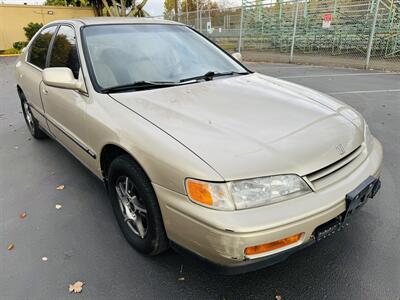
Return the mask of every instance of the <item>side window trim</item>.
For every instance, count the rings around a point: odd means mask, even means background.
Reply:
[[[39,37],[43,31],[51,27],[56,27],[55,32],[57,32],[59,27],[59,24],[49,24],[40,29],[39,33],[35,36],[35,37],[30,43],[27,54],[25,58],[25,63],[38,70],[39,71],[43,71],[43,69],[33,64],[29,61],[30,59],[32,48],[32,46]],[[50,46],[52,45],[54,38],[55,40],[55,35],[54,33],[50,42],[48,50],[46,55],[46,59],[45,64],[47,63],[47,58],[49,54]]]
[[[60,30],[61,26],[67,26],[71,28],[73,30],[75,38],[76,43],[76,47],[77,55],[79,63],[79,69],[82,69],[82,65],[79,51],[78,40],[77,36],[76,31],[73,25],[69,23],[59,23],[51,42],[49,46],[49,50],[47,54],[45,68],[49,67],[51,58],[51,55],[53,50],[53,46],[59,30]]]
[[[50,60],[53,47],[56,37],[61,26],[61,24],[58,24],[54,34],[50,42],[45,62],[45,67],[46,69],[49,65]]]
[[[85,76],[83,72],[83,69],[82,60],[80,56],[79,44],[77,32],[74,26],[70,23],[58,23],[57,26],[58,26],[53,37],[51,42],[49,46],[49,50],[47,54],[46,61],[46,68],[49,66],[51,58],[51,54],[53,50],[53,46],[55,41],[55,39],[61,26],[66,26],[71,27],[74,32],[76,43],[76,47],[77,55],[79,63],[79,72],[85,84],[85,86],[87,85]],[[88,92],[85,93],[80,91],[77,93],[87,96],[89,96]]]

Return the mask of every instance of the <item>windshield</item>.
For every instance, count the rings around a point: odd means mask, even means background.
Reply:
[[[102,90],[103,89],[145,81],[152,82],[179,82],[185,79],[203,75],[208,72],[221,73],[244,73],[248,71],[206,39],[185,26],[177,25],[135,24],[122,24],[118,25],[101,25],[84,27],[83,35],[95,79]]]

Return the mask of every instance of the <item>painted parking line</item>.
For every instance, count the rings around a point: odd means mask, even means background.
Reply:
[[[396,72],[388,72],[380,73],[376,72],[378,73],[351,73],[335,74],[331,74],[307,75],[287,76],[283,77],[279,77],[280,79],[284,79],[303,78],[310,78],[329,77],[336,77],[355,76],[372,76],[391,75],[400,75],[400,73]]]
[[[299,68],[303,69],[304,68],[330,68],[326,66],[310,65],[291,64],[283,63],[261,63],[257,62],[245,61],[244,64],[248,65],[252,65],[269,68],[282,68],[286,69]]]
[[[314,69],[318,68],[327,69],[326,67],[320,66],[289,66],[271,65],[267,65],[266,68],[271,69]]]
[[[333,95],[350,94],[356,94],[373,93],[383,93],[396,92],[400,92],[400,89],[387,89],[383,90],[365,90],[355,91],[337,92],[328,92],[327,94]]]

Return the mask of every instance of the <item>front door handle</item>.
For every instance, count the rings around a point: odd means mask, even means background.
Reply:
[[[43,87],[42,90],[43,94],[47,95],[48,94],[48,90],[47,89]]]

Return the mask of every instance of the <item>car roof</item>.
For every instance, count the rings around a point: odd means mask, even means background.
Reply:
[[[126,17],[83,17],[85,18],[80,18],[65,20],[65,22],[79,22],[85,25],[90,25],[111,24],[167,24],[184,25],[184,24],[172,21],[162,19],[152,18],[146,18]],[[55,22],[63,22],[59,20]]]

